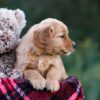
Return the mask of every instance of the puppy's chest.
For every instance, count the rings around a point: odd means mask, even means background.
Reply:
[[[48,71],[51,65],[52,63],[53,65],[53,61],[48,57],[44,56],[45,57],[42,56],[37,59],[38,61],[36,62],[38,62],[37,66],[37,70],[42,74],[45,74],[43,73],[47,72],[47,69]]]
[[[39,72],[43,75],[45,75],[49,69],[51,65],[53,65],[54,62],[52,57],[46,56],[39,56],[35,57],[33,56],[31,60],[31,63],[32,69],[38,70],[38,72]]]

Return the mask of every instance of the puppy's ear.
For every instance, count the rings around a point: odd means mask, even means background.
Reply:
[[[47,26],[41,26],[38,28],[37,29],[34,34],[34,42],[37,47],[41,49],[45,52],[47,53],[51,53],[53,48],[52,45],[52,36],[54,31],[54,27],[49,25],[45,25]]]

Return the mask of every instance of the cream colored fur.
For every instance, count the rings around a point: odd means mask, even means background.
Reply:
[[[59,83],[59,81],[64,80],[67,76],[66,72],[61,59],[60,55],[66,54],[73,52],[72,41],[68,36],[68,29],[66,25],[60,21],[56,19],[48,18],[37,24],[31,27],[24,37],[22,38],[21,42],[16,51],[17,53],[17,57],[16,68],[20,69],[23,73],[25,78],[29,80],[35,89],[36,87],[37,91],[39,89],[44,89],[45,87],[49,90],[54,91],[58,90],[60,86]]]

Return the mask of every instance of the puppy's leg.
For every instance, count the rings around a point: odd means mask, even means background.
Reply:
[[[59,81],[61,77],[61,74],[60,74],[58,69],[54,67],[50,67],[52,68],[48,71],[46,78],[46,86],[47,90],[56,91],[60,88],[60,86]]]
[[[38,71],[34,70],[28,70],[24,71],[24,77],[30,81],[33,87],[34,88],[38,90],[43,90],[45,88],[46,84],[46,80],[42,77]]]

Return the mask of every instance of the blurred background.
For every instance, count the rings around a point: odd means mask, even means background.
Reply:
[[[99,46],[100,40],[100,0],[0,0],[0,8],[7,7],[5,8],[14,9],[19,8],[23,10],[25,12],[27,21],[27,24],[23,31],[21,35],[21,37],[26,33],[30,26],[31,26],[39,22],[44,19],[49,17],[56,18],[62,21],[68,26],[69,30],[69,34],[72,39],[78,44],[77,48],[75,52],[69,56],[62,56],[63,61],[68,74],[77,76],[80,80],[83,86],[84,91],[86,99],[87,100],[100,100],[100,44]]]

